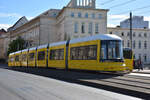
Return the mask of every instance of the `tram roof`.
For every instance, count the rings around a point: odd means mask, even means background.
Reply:
[[[122,40],[119,36],[110,34],[98,34],[100,35],[96,35],[87,37],[81,38],[70,40],[70,44],[73,43],[82,42],[96,40]]]
[[[122,48],[125,50],[133,50],[130,48]]]
[[[38,49],[47,48],[48,46],[48,44],[44,44],[46,45],[42,45],[37,47]]]
[[[21,51],[24,52],[28,51],[28,49],[24,49],[24,50]]]
[[[16,51],[15,54],[21,53],[21,51]]]
[[[48,46],[50,47],[62,45],[64,45],[68,42],[66,41],[61,41],[63,42],[52,43]]]
[[[14,53],[10,53],[9,55],[14,55],[16,53],[12,52]]]
[[[37,48],[38,47],[33,47],[28,50],[36,50]]]

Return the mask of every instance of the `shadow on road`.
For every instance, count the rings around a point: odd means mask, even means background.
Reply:
[[[103,79],[107,79],[115,77],[118,77],[118,75],[114,75],[101,73],[95,72],[79,71],[70,71],[57,69],[41,68],[30,68],[18,67],[8,68],[7,66],[7,69],[16,71],[28,73],[41,76],[47,77],[59,80],[68,82],[73,83],[75,83],[88,86],[97,88],[102,89],[109,91],[110,91],[123,94],[132,96],[140,98],[147,99],[149,96],[149,94],[147,94],[140,92],[136,92],[134,91],[121,88],[106,85],[107,84],[100,84],[92,82],[84,81],[85,80],[97,80],[99,81]]]

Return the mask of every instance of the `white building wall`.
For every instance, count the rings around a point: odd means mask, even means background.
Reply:
[[[56,23],[55,18],[44,17],[44,16],[40,18],[40,45],[49,43],[56,42],[55,37],[56,32],[55,23]]]
[[[72,8],[69,8],[65,9],[65,10],[61,16],[61,17],[58,18],[59,20],[57,24],[63,24],[61,25],[57,25],[62,27],[61,28],[59,27],[57,28],[63,32],[64,32],[62,36],[66,36],[64,35],[67,34],[67,38],[70,37],[70,39],[81,37],[82,37],[98,34],[106,34],[107,32],[107,10],[103,10],[89,9]],[[89,23],[92,23],[93,25],[93,32],[90,34],[88,33]],[[76,34],[74,31],[74,25],[77,21],[78,25],[78,31]],[[83,22],[85,25],[85,33],[82,33],[81,30],[81,26]],[[98,27],[99,32],[97,33],[95,33],[95,24],[96,24],[100,25]],[[78,13],[80,12],[82,17],[80,18],[78,17]],[[85,18],[85,14],[87,13],[88,14],[88,18]],[[92,18],[92,14],[94,13],[95,14],[95,18]],[[74,17],[71,16],[72,13],[74,13]],[[101,14],[101,18],[99,18],[99,14]]]

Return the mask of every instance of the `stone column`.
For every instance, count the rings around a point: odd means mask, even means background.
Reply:
[[[84,6],[84,0],[82,0],[82,6]]]
[[[89,5],[87,4],[87,0],[85,0],[85,6]]]
[[[92,0],[92,8],[93,8],[97,7],[95,5],[96,0]]]
[[[72,5],[73,7],[77,7],[77,0],[72,0]]]
[[[90,6],[90,0],[88,0],[88,6]]]
[[[79,6],[81,6],[81,1],[79,0]]]

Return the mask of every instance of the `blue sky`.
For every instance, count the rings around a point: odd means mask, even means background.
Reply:
[[[56,9],[61,9],[62,7],[67,5],[70,0],[0,0],[0,28],[4,28],[6,29],[15,23],[20,17],[25,16],[29,19],[31,19],[45,11],[51,8]],[[145,20],[146,20],[150,21],[150,0],[97,0],[96,3],[97,8],[107,9],[111,10],[108,13],[108,26],[114,27],[115,25],[119,25],[119,22],[129,17],[129,12],[135,9],[144,7],[146,7],[142,9],[138,9],[134,11],[133,11],[133,15],[140,15],[145,16]]]

